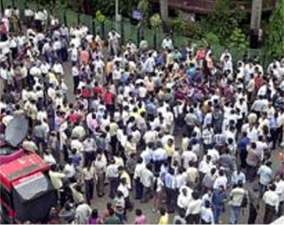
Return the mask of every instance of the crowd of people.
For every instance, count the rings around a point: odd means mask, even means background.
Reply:
[[[16,116],[25,114],[29,121],[29,133],[22,145],[25,150],[37,152],[50,166],[49,176],[58,196],[58,206],[51,210],[49,218],[50,223],[111,224],[127,223],[196,224],[240,223],[243,209],[249,213],[241,222],[252,224],[257,221],[268,224],[284,213],[284,159],[282,154],[284,143],[284,58],[276,59],[265,68],[254,58],[244,56],[242,60],[235,62],[228,48],[219,58],[213,57],[215,51],[209,47],[198,48],[192,44],[177,49],[170,36],[165,37],[159,49],[152,49],[143,37],[138,45],[130,41],[123,45],[117,32],[113,30],[108,33],[106,41],[97,34],[92,34],[87,26],[67,27],[43,9],[36,11],[27,8],[24,12],[25,19],[20,21],[18,8],[7,7],[0,23],[1,54],[0,75],[4,87],[0,103],[0,130],[2,135],[8,123]],[[154,216],[146,216],[142,209],[135,206],[138,202],[152,207]],[[108,198],[105,210],[98,210],[96,204],[104,199]],[[135,214],[135,220],[129,221],[129,213]]]

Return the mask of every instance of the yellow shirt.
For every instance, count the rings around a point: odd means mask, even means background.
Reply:
[[[160,217],[159,222],[158,224],[162,225],[163,224],[168,224],[169,220],[169,215],[166,213],[165,215]]]
[[[126,179],[127,186],[130,190],[131,188],[131,180],[129,174],[125,171],[123,171],[120,177],[121,179],[124,178]]]
[[[170,146],[169,145],[165,145],[165,150],[168,156],[168,157],[172,157],[173,156],[175,152],[175,148],[174,145]]]

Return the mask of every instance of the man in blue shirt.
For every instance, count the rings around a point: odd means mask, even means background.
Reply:
[[[217,189],[214,189],[212,197],[212,206],[215,222],[215,224],[217,224],[219,223],[219,219],[221,215],[221,213],[224,213],[225,209],[225,203],[224,205],[226,198],[226,194],[223,186],[221,186]]]
[[[171,167],[168,172],[165,175],[165,182],[166,198],[166,202],[167,208],[169,213],[174,213],[177,200],[176,202],[177,195],[175,185],[174,171]]]
[[[245,132],[243,132],[242,138],[240,140],[238,146],[239,151],[240,163],[241,168],[245,168],[246,166],[247,149],[247,147],[250,143],[250,139],[247,137],[247,133]]]

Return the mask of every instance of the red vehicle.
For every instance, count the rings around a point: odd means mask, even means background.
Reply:
[[[0,166],[0,187],[1,191],[0,200],[2,208],[2,221],[12,223],[29,221],[33,222],[44,221],[48,215],[51,207],[56,205],[57,197],[53,187],[47,175],[49,167],[38,154],[25,151],[19,149],[16,160],[13,155],[10,160]]]
[[[22,223],[26,221],[29,221],[33,223],[40,222],[45,222],[45,220],[49,214],[51,207],[55,206],[57,202],[57,196],[48,176],[49,167],[40,156],[35,153],[21,149],[18,147],[25,137],[26,136],[28,127],[26,119],[23,117],[17,117],[9,123],[5,130],[5,140],[0,140],[0,201],[1,205],[0,212],[1,223]]]

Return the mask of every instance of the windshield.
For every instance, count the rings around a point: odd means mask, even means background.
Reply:
[[[22,182],[14,187],[15,189],[15,191],[19,196],[22,201],[28,201],[39,196],[40,195],[44,192],[45,192],[51,189],[50,184],[48,180],[44,175],[40,174],[36,174],[31,177],[27,178]]]

